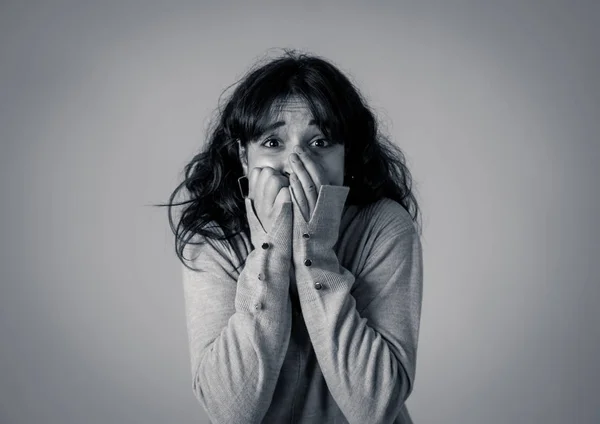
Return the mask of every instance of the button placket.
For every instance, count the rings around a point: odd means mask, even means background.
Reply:
[[[263,302],[257,299],[253,304],[252,306],[255,311],[263,310],[264,306]],[[264,282],[266,281],[266,277],[264,269],[262,271],[258,273],[256,277],[258,281]],[[269,242],[264,242],[260,245],[263,250],[267,250],[270,246]]]
[[[312,265],[312,260],[309,258],[305,258],[303,262],[303,264],[307,267],[311,267]],[[307,243],[311,236],[309,232],[303,232],[302,237]],[[317,290],[321,290],[323,285],[319,282],[315,282],[317,283],[314,283],[314,288]],[[305,254],[307,250],[308,250],[306,247],[305,252]],[[305,245],[307,247],[308,247],[306,243]]]

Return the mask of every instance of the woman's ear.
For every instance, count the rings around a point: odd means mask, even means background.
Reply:
[[[238,138],[237,142],[238,146],[238,156],[243,169],[244,175],[248,175],[247,154],[245,147],[242,145],[240,140]]]

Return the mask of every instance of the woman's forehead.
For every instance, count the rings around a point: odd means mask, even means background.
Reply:
[[[293,126],[300,128],[311,128],[326,133],[328,130],[327,125],[328,119],[321,112],[319,105],[298,95],[291,95],[291,96],[276,98],[262,115],[257,118],[255,129],[250,137],[251,139],[270,131],[283,131],[285,127]]]
[[[269,114],[270,118],[275,118],[279,117],[283,114],[297,114],[308,115],[312,118],[312,112],[309,105],[306,100],[297,96],[293,96],[285,99],[276,100],[270,109]]]

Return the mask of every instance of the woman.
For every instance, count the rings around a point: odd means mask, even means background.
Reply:
[[[256,67],[243,78],[220,111],[206,147],[185,167],[185,180],[172,194],[169,206],[184,205],[176,227],[170,207],[169,218],[176,237],[176,253],[185,266],[183,278],[194,393],[214,423],[411,423],[405,402],[414,387],[416,356],[422,296],[422,252],[417,222],[419,210],[411,188],[411,178],[401,151],[379,134],[374,117],[351,82],[337,68],[322,58],[288,51],[282,56]],[[173,202],[180,192],[188,196],[185,202]]]

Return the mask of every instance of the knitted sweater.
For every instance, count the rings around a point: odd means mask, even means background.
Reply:
[[[183,267],[183,279],[194,394],[205,409],[212,423],[386,423],[413,423],[404,403],[414,387],[417,347],[422,299],[422,246],[410,216],[401,205],[385,197],[359,212],[356,206],[344,204],[350,188],[343,186],[321,186],[313,216],[307,224],[294,203],[285,203],[270,232],[266,233],[256,215],[250,199],[245,200],[251,239],[242,234],[229,241],[206,239],[203,245],[188,245],[193,267],[201,269],[199,273]],[[241,266],[235,252],[246,260]]]

